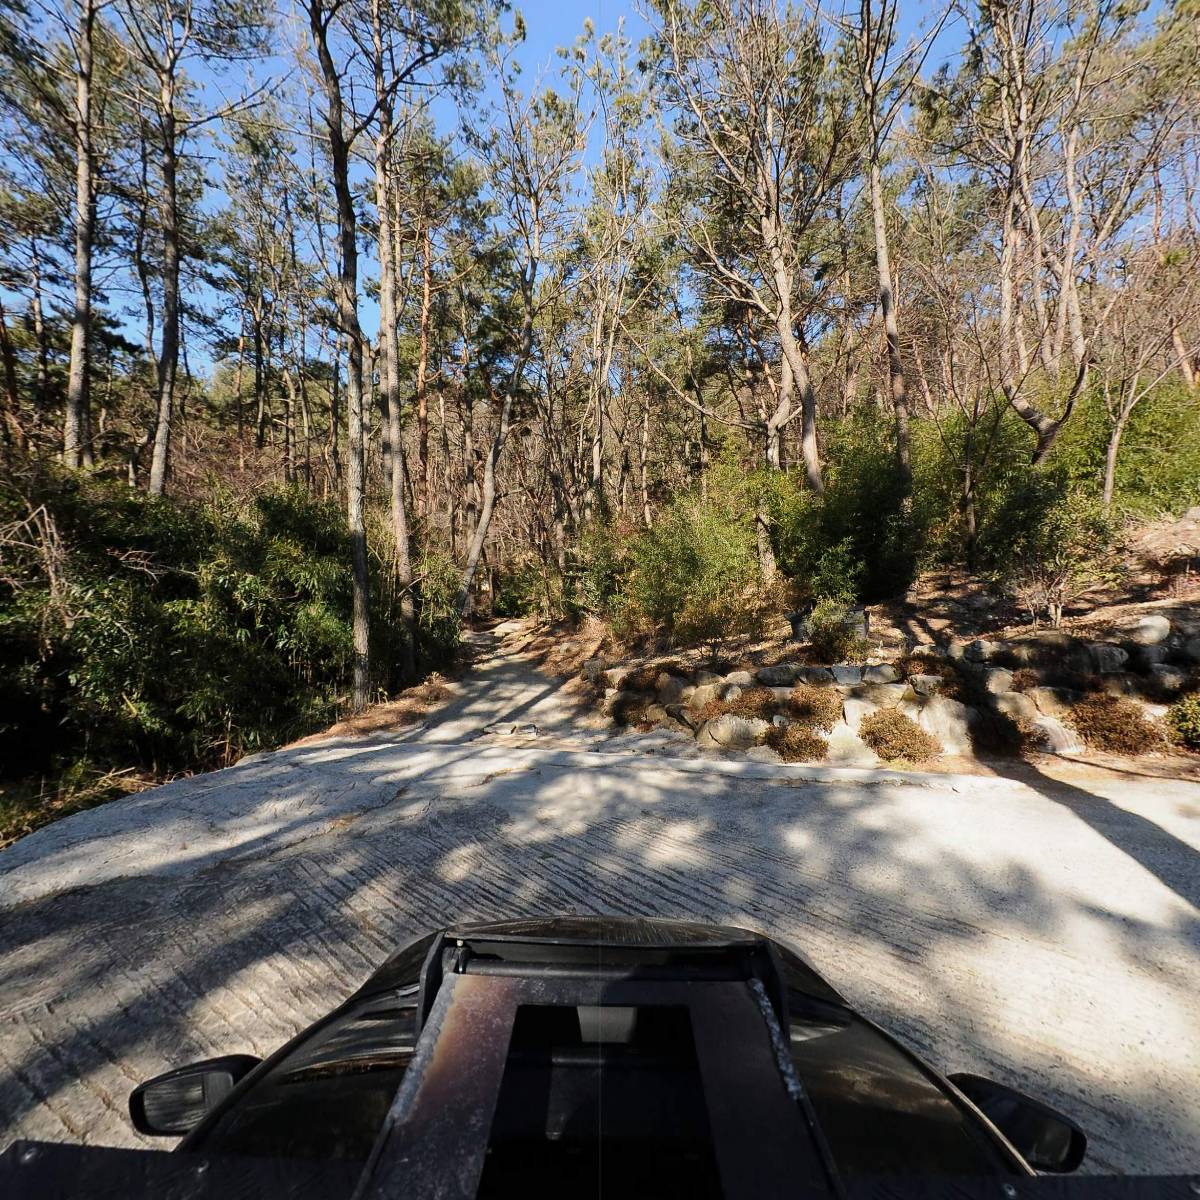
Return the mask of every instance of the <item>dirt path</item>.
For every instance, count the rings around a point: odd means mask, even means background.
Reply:
[[[520,626],[495,629],[453,702],[418,727],[303,744],[78,815],[34,833],[0,856],[0,1147],[16,1136],[137,1145],[123,1111],[132,1084],[169,1065],[225,1051],[267,1052],[349,992],[400,939],[449,920],[567,911],[676,915],[754,925],[795,942],[854,1000],[941,1066],[987,1072],[1059,1102],[1093,1134],[1092,1170],[1197,1171],[1200,1160],[1200,784],[1104,774],[1055,780],[1034,768],[1011,780],[800,768],[675,754],[670,738],[616,737],[581,721],[585,699],[537,669],[545,653]]]

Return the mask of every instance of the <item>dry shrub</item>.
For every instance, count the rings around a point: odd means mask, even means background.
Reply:
[[[862,740],[882,758],[888,760],[904,759],[914,762],[921,762],[933,757],[941,752],[941,746],[933,737],[910,719],[895,709],[879,709],[863,718],[859,730]]]
[[[1040,673],[1036,669],[1025,667],[1014,671],[1012,685],[1012,690],[1022,692],[1039,686],[1041,681]]]
[[[785,762],[817,762],[823,759],[828,749],[827,741],[813,730],[796,724],[785,727],[773,727],[767,736],[766,744],[777,752]]]
[[[787,703],[788,711],[800,725],[829,732],[842,717],[842,698],[836,688],[804,684],[797,684],[793,688]]]
[[[898,669],[905,678],[915,674],[937,676],[945,680],[952,680],[956,674],[954,667],[950,661],[941,656],[915,652],[900,659],[896,664]]]
[[[1139,704],[1125,698],[1095,693],[1071,707],[1071,723],[1090,747],[1111,753],[1135,755],[1162,749],[1164,742],[1163,732],[1146,718]]]
[[[751,687],[742,690],[740,694],[731,700],[712,699],[702,708],[699,715],[702,720],[710,720],[728,713],[746,718],[757,718],[769,720],[779,706],[772,691],[765,687]]]
[[[635,692],[649,692],[654,690],[657,678],[663,668],[656,665],[646,665],[631,670],[621,681],[621,690]]]

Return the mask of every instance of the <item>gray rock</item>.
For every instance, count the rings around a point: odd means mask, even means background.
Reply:
[[[736,700],[742,693],[744,689],[741,685],[734,684],[723,687],[722,699],[728,702]]]
[[[723,683],[724,679],[722,675],[706,669],[700,669],[695,674],[695,682],[698,686],[718,684]]]
[[[1165,662],[1170,653],[1170,649],[1165,643],[1145,644],[1133,643],[1130,652],[1131,665],[1138,671],[1149,672],[1154,666]]]
[[[772,725],[778,728],[788,728],[793,722],[791,718],[783,714],[775,714],[772,718]]]
[[[1166,664],[1156,664],[1151,668],[1150,673],[1156,687],[1162,692],[1173,695],[1179,693],[1186,687],[1188,680],[1188,674],[1180,668]]]
[[[692,691],[692,685],[686,680],[679,676],[663,672],[656,677],[656,691],[661,703],[665,705],[683,702]]]
[[[834,680],[841,685],[856,685],[862,683],[862,669],[856,665],[840,664],[830,668]]]
[[[1171,635],[1171,622],[1167,617],[1161,614],[1148,614],[1143,616],[1131,625],[1126,627],[1125,631],[1130,640],[1141,645],[1153,645],[1164,641]]]
[[[702,709],[711,701],[719,699],[724,686],[723,683],[706,683],[696,686],[686,703],[694,710]]]
[[[908,694],[909,690],[906,684],[901,683],[887,684],[869,684],[865,683],[856,687],[846,689],[844,694],[848,697],[867,700],[873,703],[878,707],[894,707],[903,701]]]
[[[908,685],[917,696],[930,696],[940,691],[944,684],[942,677],[937,675],[914,674],[908,677]]]
[[[630,668],[626,667],[610,668],[603,672],[603,680],[608,688],[620,689],[625,679],[630,673]]]
[[[1124,670],[1129,658],[1128,652],[1122,647],[1108,643],[1090,643],[1087,648],[1090,657],[1095,670],[1102,674],[1112,674]]]
[[[946,648],[946,657],[953,661],[958,661],[963,660],[966,656],[967,643],[959,639],[953,639]]]
[[[760,668],[756,671],[756,679],[762,685],[772,687],[787,687],[794,683],[799,668],[793,664],[777,664]]]
[[[1013,672],[1007,668],[999,667],[991,667],[984,672],[984,686],[989,693],[996,694],[1005,693],[1011,690],[1013,679]]]
[[[1032,724],[1035,736],[1042,750],[1054,754],[1077,754],[1082,752],[1084,748],[1075,733],[1055,717],[1044,715],[1040,715],[1033,720]]]
[[[968,661],[979,662],[986,662],[991,660],[1004,649],[1003,643],[982,639],[977,639],[966,645],[963,655]]]
[[[1041,686],[1030,689],[1024,694],[1031,699],[1041,714],[1056,718],[1068,717],[1072,706],[1083,699],[1083,693],[1071,689]]]
[[[915,723],[919,724],[919,720],[922,707],[920,703],[915,702],[911,700],[906,700],[897,706],[897,711]]]
[[[670,720],[665,707],[657,702],[646,707],[644,711],[644,721],[658,724]]]
[[[833,765],[870,767],[879,765],[881,760],[861,739],[853,728],[845,720],[837,723],[827,737],[828,748],[825,761]]]
[[[895,682],[901,678],[900,673],[894,665],[885,663],[866,667],[863,672],[863,680],[867,683],[887,684]]]
[[[792,695],[792,688],[788,687],[771,687],[770,689],[776,701],[782,704],[788,702]]]
[[[970,722],[973,711],[959,701],[938,695],[930,698],[922,707],[918,722],[920,726],[938,740],[947,754],[970,754],[972,746],[970,734]]]
[[[1103,689],[1106,694],[1114,696],[1127,696],[1136,695],[1140,689],[1142,682],[1127,674],[1121,673],[1107,676],[1103,682]]]
[[[797,669],[795,682],[804,683],[815,686],[828,686],[835,683],[834,674],[826,667],[802,666]]]
[[[852,698],[847,698],[844,702],[844,723],[857,733],[860,727],[863,718],[879,710],[879,706],[869,700]]]
[[[994,704],[997,711],[1015,719],[1029,723],[1033,723],[1037,718],[1039,714],[1036,704],[1028,695],[1022,693],[1009,691],[995,696]]]
[[[756,718],[746,718],[727,713],[705,723],[697,735],[697,742],[702,746],[710,748],[716,747],[728,749],[747,749],[762,740],[771,728],[767,721]]]
[[[724,676],[724,683],[740,687],[746,687],[751,686],[754,680],[752,674],[747,670],[737,670]]]
[[[1188,660],[1194,663],[1200,663],[1200,634],[1189,638],[1184,642],[1181,651],[1181,655]]]
[[[600,658],[593,658],[588,660],[582,665],[580,675],[588,684],[599,685],[606,683],[605,678],[606,669],[604,660]]]
[[[676,722],[690,730],[696,730],[701,722],[693,710],[683,703],[673,703],[665,706],[666,714]]]

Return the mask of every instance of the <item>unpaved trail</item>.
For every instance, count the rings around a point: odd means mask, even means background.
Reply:
[[[670,915],[753,925],[796,943],[849,997],[941,1067],[985,1072],[1059,1103],[1092,1133],[1091,1170],[1196,1172],[1200,1156],[1200,784],[1098,772],[1065,781],[1027,767],[1014,779],[791,767],[700,755],[691,740],[608,734],[572,687],[538,669],[546,648],[518,624],[481,637],[477,664],[449,704],[419,725],[364,736],[317,739],[61,820],[0,854],[0,1147],[19,1136],[135,1146],[124,1105],[133,1084],[167,1066],[222,1052],[267,1052],[340,1000],[403,938],[452,920],[570,911]]]

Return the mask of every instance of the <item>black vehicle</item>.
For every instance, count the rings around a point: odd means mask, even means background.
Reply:
[[[825,1197],[851,1194],[1025,1196],[1037,1172],[1070,1172],[1082,1162],[1086,1137],[1068,1118],[1004,1086],[971,1075],[942,1076],[852,1008],[800,955],[769,937],[735,928],[637,919],[571,917],[467,925],[429,934],[400,949],[347,1001],[265,1061],[238,1055],[185,1066],[140,1085],[129,1099],[133,1123],[143,1134],[186,1135],[172,1155],[18,1145],[0,1162],[0,1183],[19,1179],[29,1195],[76,1194],[142,1194],[207,1195],[402,1197]],[[955,1191],[927,1190],[940,1180]]]

